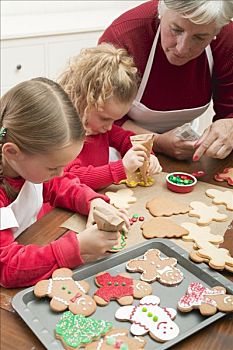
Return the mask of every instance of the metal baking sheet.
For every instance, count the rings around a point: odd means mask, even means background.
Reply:
[[[233,294],[233,283],[218,273],[210,269],[208,265],[204,264],[196,264],[188,259],[188,253],[171,241],[166,239],[154,239],[144,243],[110,256],[95,263],[87,265],[75,270],[73,277],[76,281],[84,279],[90,283],[91,287],[89,294],[92,295],[97,288],[94,282],[94,276],[101,271],[107,271],[113,275],[124,272],[126,272],[125,265],[128,260],[142,256],[148,249],[155,248],[160,250],[163,257],[172,257],[176,258],[178,262],[177,267],[184,273],[184,279],[179,285],[171,287],[165,286],[156,281],[152,284],[153,294],[160,297],[160,307],[168,307],[177,308],[177,303],[180,298],[186,291],[189,284],[195,281],[203,283],[207,287],[212,287],[218,285],[225,287],[228,293]],[[13,298],[12,305],[17,312],[39,339],[46,348],[50,350],[60,350],[64,349],[61,342],[55,338],[54,331],[56,324],[61,317],[61,313],[56,313],[51,310],[49,305],[50,299],[46,298],[39,299],[34,296],[33,288],[31,287],[20,292]],[[175,321],[180,329],[180,333],[175,339],[162,343],[157,342],[151,339],[149,335],[145,335],[147,342],[145,349],[148,350],[157,349],[161,350],[169,348],[203,328],[226,315],[218,311],[214,316],[204,317],[196,309],[189,313],[182,313],[178,311]],[[116,301],[112,301],[106,306],[102,307],[98,307],[95,313],[90,317],[112,321],[115,327],[130,328],[131,323],[117,321],[114,317],[116,311],[120,306]],[[135,279],[140,279],[140,273],[129,273]],[[134,305],[138,304],[139,300],[134,300]]]

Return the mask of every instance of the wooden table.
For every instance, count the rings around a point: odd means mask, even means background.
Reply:
[[[40,350],[45,349],[44,347],[19,316],[14,311],[11,306],[11,298],[21,289],[9,289],[1,288],[0,293],[0,322],[1,337],[0,350]],[[231,350],[233,347],[233,313],[217,321],[173,347],[174,350]],[[74,213],[59,209],[54,209],[39,221],[34,224],[21,235],[18,240],[22,244],[26,245],[30,243],[44,245],[65,233],[66,229],[58,227]],[[159,157],[163,170],[167,172],[179,171],[193,172],[199,170],[203,170],[207,174],[200,180],[231,189],[225,182],[216,182],[213,178],[213,174],[220,172],[225,168],[233,166],[233,153],[224,160],[219,160],[203,158],[197,163],[191,162],[178,161],[161,155]],[[222,246],[230,250],[233,257],[233,221],[226,232]],[[226,272],[221,273],[227,278],[233,281],[233,275]],[[43,229],[43,236],[39,234]]]

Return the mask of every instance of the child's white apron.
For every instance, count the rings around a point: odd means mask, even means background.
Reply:
[[[136,123],[138,125],[153,132],[162,133],[168,131],[184,124],[185,123],[193,121],[194,123],[193,127],[196,129],[198,125],[198,119],[194,120],[206,111],[210,103],[210,102],[203,106],[195,108],[178,110],[166,111],[161,111],[151,110],[141,103],[140,102],[144,92],[150,73],[153,62],[157,44],[160,32],[160,26],[159,26],[152,46],[145,70],[137,95],[130,110],[128,114]],[[209,65],[210,73],[212,76],[213,62],[213,58],[210,45],[205,49]],[[159,86],[154,88],[159,90]],[[153,91],[150,93],[154,93]]]
[[[43,184],[34,184],[30,182],[25,181],[15,201],[8,206],[0,209],[0,229],[2,230],[10,228],[12,229],[14,234],[14,238],[17,238],[24,230],[30,226],[37,220],[37,216],[43,204]]]

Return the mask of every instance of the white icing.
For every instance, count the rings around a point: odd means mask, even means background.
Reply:
[[[101,350],[102,345],[104,341],[103,338],[101,338],[98,343],[97,346],[96,350]]]
[[[223,301],[225,304],[229,304],[229,303],[233,305],[233,297],[231,296],[226,296]]]
[[[85,291],[84,287],[82,287],[80,283],[77,281],[75,281],[75,283],[80,290],[84,293],[86,293],[86,289]]]
[[[162,341],[166,341],[175,338],[179,333],[179,328],[174,321],[170,318],[176,315],[176,310],[171,308],[165,310],[157,305],[160,298],[152,295],[151,296],[147,296],[141,299],[139,306],[124,306],[117,310],[116,314],[116,318],[124,320],[130,320],[133,324],[131,327],[131,332],[135,335],[140,335],[144,334],[148,332],[152,333],[156,338]],[[157,321],[152,320],[154,316],[158,317]],[[152,317],[148,317],[148,313],[152,313]],[[141,310],[146,307],[147,311],[145,312]],[[168,311],[171,310],[171,313]]]
[[[59,281],[72,280],[72,277],[64,277],[58,276],[60,277],[54,277],[52,278],[54,282],[55,281]]]
[[[52,279],[49,279],[47,292],[48,296],[51,292],[52,290],[53,283]]]
[[[65,300],[59,297],[54,296],[53,299],[54,299],[68,306],[69,304],[70,303]]]

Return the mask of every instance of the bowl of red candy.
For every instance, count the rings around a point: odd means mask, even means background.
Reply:
[[[181,172],[172,172],[174,173],[169,173],[166,177],[167,188],[172,191],[175,192],[182,193],[186,193],[191,192],[194,188],[197,182],[197,179],[192,175],[187,173]]]

